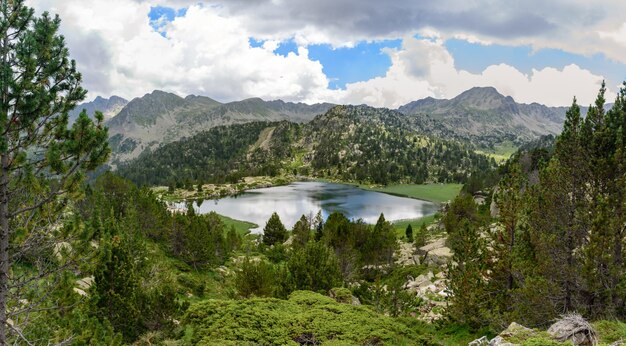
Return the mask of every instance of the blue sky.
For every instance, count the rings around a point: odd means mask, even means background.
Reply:
[[[538,102],[550,105],[568,105],[574,95],[585,104],[593,100],[602,80],[606,78],[609,93],[616,93],[626,74],[626,0],[591,2],[580,0],[532,0],[517,2],[484,0],[392,1],[382,6],[378,0],[143,0],[28,0],[37,12],[49,11],[59,14],[62,20],[61,30],[84,78],[89,97],[119,95],[130,99],[156,89],[173,92],[182,96],[190,94],[206,95],[225,102],[251,97],[301,102],[365,103],[375,106],[395,107],[424,97],[451,98],[474,86],[491,86],[521,102]]]
[[[385,40],[373,42],[360,42],[353,47],[340,47],[336,48],[329,44],[315,44],[307,46],[309,57],[313,60],[320,61],[323,67],[323,71],[330,80],[329,87],[332,89],[344,89],[347,83],[351,83],[368,80],[372,78],[383,76],[391,65],[391,60],[388,55],[384,54],[382,50],[385,48],[397,48],[401,46],[402,41],[398,39],[396,40]],[[284,56],[290,53],[297,53],[298,45],[292,40],[288,40],[281,43],[275,51],[276,54]],[[260,47],[264,42],[250,38],[250,44],[254,47]]]

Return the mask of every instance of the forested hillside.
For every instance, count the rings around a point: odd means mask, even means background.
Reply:
[[[578,312],[591,319],[626,318],[626,296],[623,290],[626,274],[624,263],[624,242],[626,234],[625,202],[626,122],[626,89],[622,89],[614,105],[605,112],[605,89],[602,87],[595,103],[584,118],[576,102],[567,111],[563,133],[557,138],[554,146],[542,144],[523,150],[502,169],[502,178],[494,191],[494,204],[491,211],[476,205],[470,196],[461,196],[453,201],[443,223],[449,235],[448,241],[455,254],[450,268],[451,314],[455,319],[478,326],[485,325],[502,326],[514,321],[537,327],[567,312]]]
[[[285,122],[275,123],[254,123],[215,128],[187,139],[160,147],[153,152],[146,153],[131,163],[120,167],[119,173],[139,184],[168,185],[183,181],[202,182],[235,182],[243,176],[288,174],[383,184],[394,182],[422,183],[427,182],[463,182],[473,172],[481,171],[494,167],[495,163],[485,156],[475,153],[470,146],[434,138],[414,131],[403,123],[402,114],[386,109],[363,106],[336,106],[326,113],[305,124]]]
[[[173,142],[220,125],[237,124],[259,121],[274,122],[284,120],[295,122],[302,122],[311,120],[315,115],[322,114],[333,106],[327,103],[310,105],[299,103],[284,102],[280,100],[272,101],[264,101],[258,98],[252,98],[240,101],[221,103],[208,97],[192,95],[181,97],[172,93],[156,90],[151,93],[134,99],[129,102],[111,119],[107,122],[113,154],[110,164],[114,166],[118,163],[133,159],[139,155],[145,150],[156,149],[159,145]]]

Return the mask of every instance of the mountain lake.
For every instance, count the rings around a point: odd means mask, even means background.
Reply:
[[[194,207],[201,215],[213,211],[231,218],[255,223],[260,227],[250,230],[254,233],[260,233],[273,212],[277,212],[284,225],[290,230],[302,215],[314,216],[320,209],[325,220],[330,213],[337,211],[354,220],[361,219],[370,224],[375,224],[382,211],[387,221],[394,221],[418,218],[436,213],[438,209],[438,204],[421,200],[396,196],[383,193],[365,190],[354,186],[321,182],[296,182],[289,185],[248,190],[239,195],[212,200],[205,200],[200,203],[194,202]],[[183,203],[177,205],[182,208]]]

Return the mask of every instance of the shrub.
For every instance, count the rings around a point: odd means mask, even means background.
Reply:
[[[282,300],[270,298],[254,298],[247,300],[209,300],[197,303],[190,307],[183,321],[192,327],[193,333],[191,340],[194,344],[208,345],[218,339],[226,344],[236,341],[240,344],[265,344],[297,345],[296,340],[314,340],[318,343],[343,344],[365,344],[374,340],[387,344],[414,344],[415,340],[428,340],[405,325],[390,317],[378,314],[368,307],[341,304],[328,297],[308,291],[296,291],[291,294],[288,300]]]

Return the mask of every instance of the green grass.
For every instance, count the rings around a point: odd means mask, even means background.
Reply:
[[[394,185],[390,185],[383,187],[371,187],[363,186],[364,189],[375,191],[401,196],[419,199],[438,203],[450,201],[456,197],[462,188],[462,184],[398,184]]]
[[[219,217],[226,227],[226,229],[230,229],[232,225],[238,233],[243,236],[249,233],[251,229],[259,227],[257,225],[250,222],[233,219],[227,216],[219,215]]]
[[[414,232],[418,231],[423,224],[430,225],[435,221],[435,214],[431,215],[428,215],[420,218],[404,220],[401,220],[393,222],[394,227],[398,238],[403,238],[405,235],[405,231],[408,225],[411,225]]]
[[[477,153],[485,155],[491,157],[495,159],[497,163],[502,163],[509,159],[519,148],[511,142],[505,142],[498,145],[493,149],[480,150],[476,150]]]

